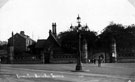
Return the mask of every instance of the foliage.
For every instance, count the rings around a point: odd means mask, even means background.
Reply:
[[[114,38],[116,40],[117,48],[117,52],[121,54],[126,53],[132,53],[133,51],[134,48],[135,50],[135,42],[134,44],[135,40],[135,25],[133,25],[127,26],[127,27],[120,24],[111,24],[107,26],[104,30],[99,36],[100,38],[98,40],[98,44],[104,48],[105,49],[109,49],[110,47],[112,38]]]
[[[5,49],[6,51],[7,47],[7,42],[5,41],[0,41],[0,50]]]
[[[79,33],[81,36],[81,45],[84,39],[87,41],[88,45],[88,49],[92,48],[96,45],[93,45],[96,43],[94,43],[97,38],[96,33],[96,32],[88,30],[88,29],[87,25],[86,27],[79,28],[79,31],[77,27],[72,28],[74,27],[70,28],[70,30],[68,31],[62,32],[58,35],[61,42],[62,46],[65,50],[65,51],[72,52],[76,52],[77,49],[79,44],[78,41],[79,43]]]

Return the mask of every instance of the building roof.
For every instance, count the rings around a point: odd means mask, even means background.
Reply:
[[[36,42],[27,35],[24,35],[17,33],[17,34],[26,39],[28,39],[34,42]]]
[[[52,33],[51,32],[48,38],[49,39],[40,39],[37,41],[36,48],[41,48],[39,49],[48,48],[52,45],[50,44],[52,44],[49,38],[50,37],[55,41],[58,46],[60,46],[60,44],[56,36],[52,35],[54,34]]]
[[[39,49],[43,48],[41,49],[45,48],[48,48],[50,44],[50,42],[45,39],[40,39],[37,41],[36,48],[41,48]]]
[[[25,39],[32,40],[30,41],[37,42],[35,41],[29,37],[29,36],[24,34],[24,35],[18,33],[17,32],[14,36],[18,35]],[[13,37],[8,38],[11,39]]]
[[[56,36],[52,33],[50,33],[50,37],[51,35],[52,37],[59,46],[61,46],[60,42],[58,40],[57,36]]]

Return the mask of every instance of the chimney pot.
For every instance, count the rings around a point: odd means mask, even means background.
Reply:
[[[22,35],[25,35],[24,31],[20,31],[21,36]]]

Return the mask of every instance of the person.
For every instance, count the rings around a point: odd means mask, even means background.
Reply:
[[[98,67],[101,67],[101,56],[99,56],[98,63]]]
[[[93,59],[93,63],[96,64],[96,59]]]

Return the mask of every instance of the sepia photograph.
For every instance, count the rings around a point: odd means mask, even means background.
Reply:
[[[0,82],[135,82],[135,0],[0,0]]]

